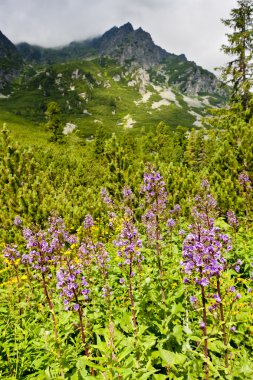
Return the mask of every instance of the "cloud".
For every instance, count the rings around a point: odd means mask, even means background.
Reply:
[[[231,9],[236,6],[236,0],[213,0],[208,2],[204,0],[21,0],[0,0],[0,23],[3,33],[15,43],[24,41],[45,46],[56,46],[65,44],[72,41],[100,35],[115,25],[119,26],[130,21],[136,29],[139,25],[145,30],[150,33],[155,43],[170,52],[178,54],[185,53],[188,58],[195,61],[204,67],[210,69],[221,64],[225,61],[225,57],[219,51],[221,44],[225,42],[225,28],[219,19],[227,18]]]

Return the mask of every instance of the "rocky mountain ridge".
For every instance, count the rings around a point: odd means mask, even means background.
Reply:
[[[59,49],[47,49],[25,43],[15,46],[3,35],[0,47],[0,56],[5,64],[1,66],[2,72],[0,94],[0,113],[15,115],[23,120],[29,120],[34,123],[44,123],[47,104],[55,100],[61,107],[64,121],[68,127],[75,125],[83,137],[93,136],[98,126],[103,126],[108,134],[128,128],[138,131],[145,127],[146,132],[150,130],[162,120],[173,129],[182,126],[186,128],[201,127],[201,117],[206,115],[208,108],[219,106],[224,101],[226,93],[213,73],[203,69],[195,63],[187,60],[185,56],[169,53],[154,44],[150,35],[140,28],[135,29],[128,23],[120,27],[114,27],[101,36],[91,40],[73,42]]]
[[[133,67],[140,66],[146,69],[148,69],[162,62],[166,58],[172,55],[165,50],[154,44],[150,34],[146,32],[141,28],[134,30],[133,26],[129,23],[128,23],[120,27],[114,27],[105,33],[103,35],[97,42],[98,49],[100,56],[108,56],[115,59],[119,63],[123,65],[127,63],[131,64]]]
[[[164,78],[171,85],[177,86],[179,90],[188,95],[196,95],[201,93],[224,95],[225,91],[220,89],[219,83],[215,75],[187,60],[184,54],[178,55],[170,53],[153,43],[152,36],[141,28],[135,30],[129,22],[119,27],[115,26],[106,32],[101,36],[93,39],[70,43],[70,44],[61,48],[43,48],[39,46],[33,46],[26,43],[21,43],[16,46],[9,41],[2,33],[0,36],[0,89],[4,89],[18,73],[23,61],[26,64],[39,64],[48,65],[82,59],[93,59],[97,57],[108,57],[114,60],[122,66],[126,65],[131,69],[140,67],[154,73],[161,64],[165,73]]]
[[[87,40],[81,41],[72,41],[69,45],[59,48],[42,48],[38,46],[33,46],[26,43],[17,44],[17,49],[22,57],[26,62],[43,63],[52,63],[64,61],[71,59],[75,59],[95,57],[109,57],[114,59],[122,65],[129,63],[134,67],[139,66],[148,69],[160,63],[167,57],[176,55],[170,53],[158,46],[154,44],[150,34],[146,32],[141,28],[134,30],[133,25],[129,22],[119,27],[115,26],[109,30],[105,32],[102,36]],[[183,54],[180,58],[186,59]]]

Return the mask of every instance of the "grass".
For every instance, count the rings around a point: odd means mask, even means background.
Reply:
[[[0,123],[1,127],[5,125],[10,132],[13,138],[21,143],[25,145],[32,145],[43,146],[48,139],[48,133],[43,125],[39,124],[32,123],[27,120],[23,119],[19,116],[15,115],[10,112],[1,110],[0,117]]]

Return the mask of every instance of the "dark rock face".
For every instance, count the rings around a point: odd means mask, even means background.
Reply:
[[[105,33],[97,42],[99,54],[103,56],[108,56],[117,60],[121,64],[130,63],[134,66],[141,66],[146,69],[162,62],[165,58],[171,55],[163,49],[155,45],[149,33],[146,32],[141,28],[134,30],[132,24],[128,23],[120,27],[114,27]]]
[[[226,97],[227,93],[226,89],[222,88],[219,81],[214,74],[203,69],[194,64],[194,65],[185,77],[184,80],[180,82],[180,80],[174,82],[173,84],[178,86],[178,87],[182,93],[192,96],[195,96],[199,94],[214,94]]]
[[[17,75],[22,65],[22,60],[14,44],[0,31],[0,91],[5,89],[9,84],[12,79]]]
[[[190,95],[196,95],[200,93],[210,93],[208,94],[218,93],[223,96],[223,93],[221,89],[219,89],[219,82],[215,76],[211,74],[207,73],[202,73],[198,68],[195,72],[190,74],[185,84],[185,88],[182,91]]]

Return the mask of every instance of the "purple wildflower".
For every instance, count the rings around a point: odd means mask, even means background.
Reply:
[[[235,271],[238,273],[240,272],[240,268],[242,264],[242,262],[239,258],[239,261],[238,259],[234,266]]]
[[[125,201],[130,200],[132,200],[133,196],[133,193],[130,187],[126,186],[123,189],[123,197]]]
[[[219,304],[215,303],[213,304],[212,305],[208,307],[208,310],[212,312],[212,311],[217,309],[217,305]]]
[[[22,220],[20,216],[16,215],[18,216],[15,216],[13,224],[16,226],[18,226],[22,224]]]
[[[197,302],[197,298],[194,296],[190,296],[190,302],[193,304]]]
[[[177,215],[181,212],[181,208],[179,204],[176,204],[173,209],[170,210],[171,215],[172,214],[176,214]]]
[[[214,226],[216,207],[216,202],[210,194],[205,194],[202,196],[198,195],[195,199],[196,205],[193,209],[194,222],[189,226],[190,232],[186,237],[183,243],[183,261],[182,265],[185,273],[189,276],[193,277],[196,284],[207,287],[212,277],[219,277],[226,267],[226,260],[222,252],[228,251],[230,244],[230,240],[228,236],[221,233],[220,229]]]
[[[184,260],[182,265],[186,274],[189,275],[194,275],[195,281],[198,284],[205,286],[209,285],[209,279],[214,276],[220,276],[221,272],[225,270],[226,260],[222,254],[222,250],[226,250],[227,244],[224,240],[218,228],[213,227],[209,229],[196,224],[191,226],[192,233],[188,234],[183,243],[183,256]]]
[[[143,256],[142,256],[140,251],[142,247],[142,242],[139,234],[131,219],[130,220],[126,219],[123,224],[123,228],[120,235],[118,239],[114,241],[114,245],[118,248],[118,257],[122,259],[121,263],[127,266],[131,266],[132,267],[135,263],[139,263],[143,260]]]
[[[205,322],[204,321],[200,321],[199,324],[201,329],[204,329],[205,325]]]
[[[114,228],[114,224],[116,219],[117,219],[117,215],[113,212],[112,211],[108,211],[109,224],[108,222],[109,229],[110,228]]]
[[[161,213],[165,209],[167,201],[167,193],[165,187],[165,183],[160,173],[155,171],[154,167],[148,165],[147,170],[144,174],[144,183],[141,190],[141,193],[145,194],[146,203],[152,206],[152,210],[156,213]]]
[[[245,172],[241,172],[238,178],[238,180],[240,185],[244,190],[252,188],[251,187],[251,181],[247,173]]]
[[[72,304],[73,309],[76,311],[80,308],[80,296],[85,300],[87,299],[90,292],[88,288],[88,283],[83,275],[83,270],[82,265],[75,263],[72,259],[67,259],[62,267],[58,270],[56,275],[57,281],[57,287],[60,291],[60,295],[63,300],[64,304],[69,306]]]
[[[205,189],[209,189],[210,185],[208,180],[207,179],[203,179],[201,183],[201,187]]]
[[[239,224],[235,214],[233,211],[228,211],[227,214],[228,223],[231,227],[235,229],[237,228]]]
[[[143,224],[145,225],[146,229],[147,236],[150,242],[156,242],[162,238],[159,226],[159,222],[163,219],[166,208],[167,200],[167,194],[163,178],[159,172],[156,172],[153,166],[149,165],[144,175],[144,183],[141,189],[141,193],[145,195],[145,199],[147,207],[146,211],[142,217]]]
[[[29,250],[29,253],[22,256],[22,262],[30,265],[33,269],[38,270],[42,273],[50,272],[50,267],[57,264],[59,259],[61,250],[67,245],[72,244],[76,242],[76,237],[73,235],[71,235],[67,232],[63,220],[59,217],[53,216],[49,218],[49,228],[44,230],[34,231],[28,228],[23,228],[23,235],[26,242],[26,246]]]
[[[20,260],[21,256],[20,252],[17,250],[17,246],[15,245],[11,245],[7,244],[3,250],[3,254],[5,259],[6,259],[14,264],[18,260]],[[5,264],[7,264],[6,262],[5,260]]]
[[[176,224],[175,220],[173,218],[169,218],[171,219],[168,219],[166,225],[169,229],[173,229],[173,228]]]
[[[221,303],[222,300],[221,299],[219,295],[218,294],[214,294],[214,298],[217,303]]]
[[[84,223],[84,228],[87,229],[91,229],[89,228],[93,227],[94,223],[94,221],[91,215],[90,216],[89,214],[85,216]]]
[[[108,205],[112,205],[113,202],[109,194],[107,189],[106,188],[102,188],[104,189],[101,189],[100,195],[103,202],[107,204]]]

